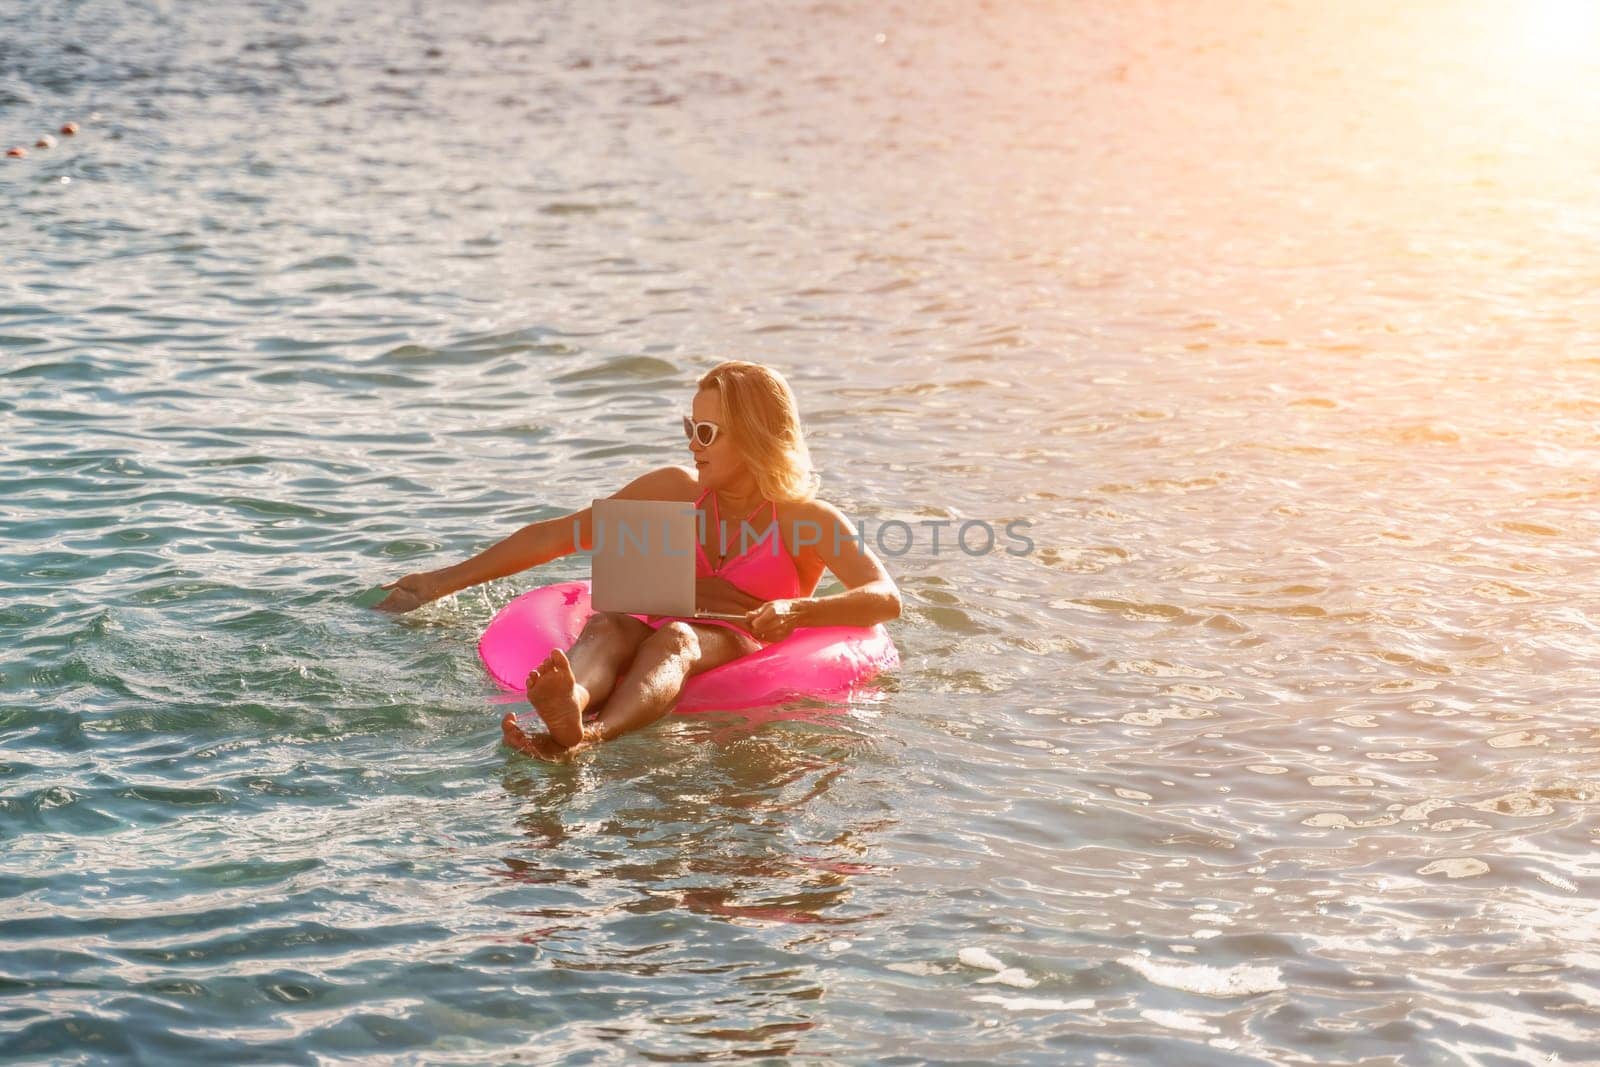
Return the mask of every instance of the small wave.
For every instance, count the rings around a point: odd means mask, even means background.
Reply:
[[[1280,969],[1270,965],[1238,965],[1230,968],[1198,964],[1161,963],[1144,956],[1128,956],[1117,961],[1153,983],[1164,987],[1205,996],[1224,998],[1254,996],[1285,989]]]

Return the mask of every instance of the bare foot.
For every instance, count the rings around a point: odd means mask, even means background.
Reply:
[[[503,741],[510,747],[529,756],[552,762],[562,762],[572,757],[572,749],[562,749],[546,733],[530,734],[521,729],[517,722],[515,713],[507,713],[502,720]]]
[[[545,724],[552,739],[563,748],[570,748],[583,740],[583,711],[589,701],[588,691],[574,679],[568,659],[560,649],[553,649],[548,657],[529,677],[529,701]]]

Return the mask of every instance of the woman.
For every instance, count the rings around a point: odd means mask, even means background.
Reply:
[[[897,587],[856,530],[835,507],[814,497],[815,482],[794,396],[780,373],[749,361],[724,361],[703,376],[684,424],[695,466],[663,466],[629,483],[611,498],[693,502],[702,518],[696,562],[696,605],[702,612],[745,613],[740,622],[606,612],[593,614],[569,651],[555,650],[528,676],[529,699],[549,733],[528,735],[509,714],[502,725],[507,743],[532,755],[555,760],[647,725],[668,712],[688,678],[789,636],[796,627],[869,626],[898,617],[902,605]],[[466,587],[527,569],[593,545],[592,508],[532,524],[459,565],[410,575],[383,587],[392,591],[378,608],[401,613]],[[847,591],[824,597],[811,596],[825,568],[840,579]]]

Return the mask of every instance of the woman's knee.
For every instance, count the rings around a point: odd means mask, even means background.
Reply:
[[[640,653],[665,658],[679,657],[693,659],[699,652],[699,639],[691,625],[680,620],[666,623],[646,637],[640,648]]]
[[[583,632],[610,638],[618,638],[626,636],[637,636],[648,630],[644,623],[625,614],[614,612],[597,612],[590,616],[583,626]]]

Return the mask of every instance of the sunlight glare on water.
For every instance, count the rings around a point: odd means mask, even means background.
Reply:
[[[1593,72],[1596,55],[1595,48],[1600,42],[1600,9],[1586,0],[1540,0],[1520,7],[1520,18],[1523,23],[1521,34],[1508,34],[1509,39],[1519,42],[1527,53],[1525,61],[1529,67],[1543,69],[1551,80],[1565,82],[1568,91],[1585,88],[1580,78]]]

